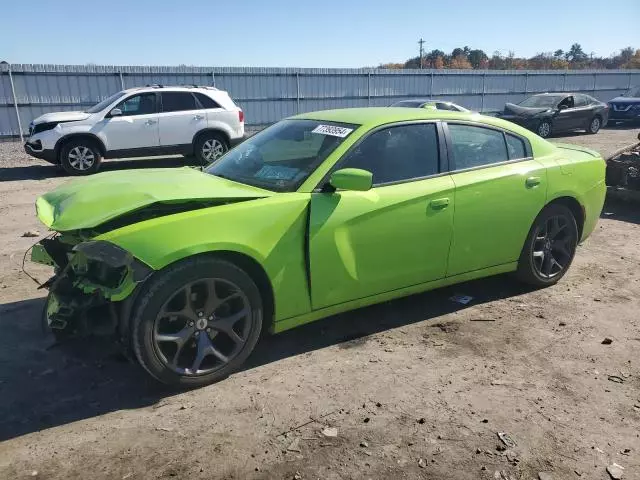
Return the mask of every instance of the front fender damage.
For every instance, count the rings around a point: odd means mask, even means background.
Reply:
[[[74,239],[63,235],[50,239],[45,239],[35,246],[31,255],[31,260],[37,263],[54,266],[55,275],[42,285],[50,291],[44,313],[44,319],[51,329],[72,334],[113,334],[122,319],[123,307],[138,285],[145,281],[152,274],[152,269],[135,258],[130,253],[107,241],[97,240],[82,241],[74,245]]]

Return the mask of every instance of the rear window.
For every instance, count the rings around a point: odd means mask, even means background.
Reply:
[[[169,112],[193,110],[198,109],[194,96],[189,92],[162,92],[162,112]]]
[[[207,95],[197,92],[193,93],[202,107],[202,108],[206,109],[221,108],[220,105]]]

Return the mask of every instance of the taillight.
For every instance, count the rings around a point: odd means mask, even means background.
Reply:
[[[238,113],[239,118],[239,122],[244,122],[244,112],[241,110],[239,110]]]

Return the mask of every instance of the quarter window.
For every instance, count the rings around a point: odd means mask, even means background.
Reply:
[[[119,108],[122,112],[122,116],[128,116],[152,114],[157,112],[156,105],[156,93],[142,93],[144,94],[135,95],[118,104],[115,108]]]
[[[205,109],[209,109],[220,108],[220,106],[213,99],[206,95],[198,92],[193,93],[196,97],[201,106]]]
[[[436,107],[438,110],[457,111],[458,111],[458,109],[449,104],[440,102],[438,102],[436,103]]]
[[[497,130],[481,127],[459,124],[448,124],[451,139],[454,167],[455,170],[467,169],[507,161],[509,157],[503,133]]]
[[[362,141],[358,147],[350,153],[340,167],[345,168],[358,168],[370,171],[373,175],[373,184],[377,185],[423,177],[438,173],[439,156],[436,124],[413,124],[388,128],[375,132]]]
[[[162,92],[162,111],[165,112],[186,111],[199,109],[196,105],[195,97],[189,92]]]
[[[517,159],[525,158],[527,157],[525,145],[523,140],[515,136],[510,134],[506,134],[507,147],[509,158],[510,160]]]

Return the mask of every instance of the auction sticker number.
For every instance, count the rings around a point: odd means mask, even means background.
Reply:
[[[330,125],[319,125],[311,131],[313,133],[327,135],[344,138],[354,130],[352,129],[338,126]]]

